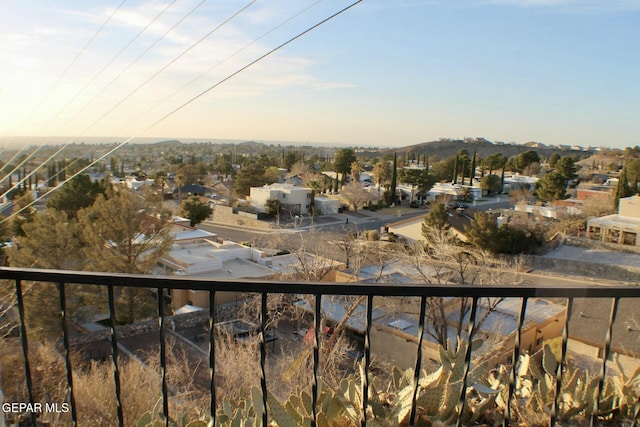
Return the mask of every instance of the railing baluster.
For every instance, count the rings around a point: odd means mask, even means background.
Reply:
[[[465,408],[466,399],[467,379],[471,362],[472,344],[472,340],[475,330],[475,323],[478,301],[478,297],[473,297],[471,311],[469,319],[468,340],[465,357],[465,362],[462,388],[460,396],[460,402],[459,404],[460,408],[457,419],[456,426],[460,427],[463,413]]]
[[[317,422],[317,406],[319,383],[318,385],[319,362],[319,349],[320,343],[319,339],[321,319],[321,302],[322,294],[315,294],[314,321],[314,331],[313,354],[313,370],[312,393],[312,414],[311,427],[315,427]]]
[[[164,316],[164,288],[158,286],[157,291],[158,316],[159,328],[160,350],[160,365],[163,406],[163,410],[165,422],[165,427],[169,427],[169,405],[167,384],[166,375],[166,343],[165,345],[166,326]]]
[[[28,342],[25,317],[24,304],[22,290],[22,281],[19,279],[16,280],[16,299],[20,321],[20,331],[23,355],[24,359],[25,376],[29,401],[33,407],[34,400],[32,384],[31,370],[28,353]],[[30,417],[34,427],[36,424],[36,413],[31,412]]]
[[[209,360],[210,382],[210,413],[213,425],[216,426],[216,411],[217,407],[216,400],[215,371],[215,322],[216,320],[215,291],[209,291],[209,330],[210,334],[209,341]]]
[[[77,418],[73,385],[73,377],[70,356],[69,333],[67,322],[65,283],[59,281],[58,285],[58,289],[60,301],[61,316],[61,320],[63,335],[63,343],[65,354],[65,362],[66,366],[67,380],[70,408],[73,426],[77,425]]]
[[[363,396],[362,403],[362,427],[366,426],[367,422],[367,409],[368,403],[369,381],[370,353],[370,332],[372,320],[373,295],[368,295],[367,298],[366,314],[365,333],[364,356],[365,361],[364,366],[364,378],[362,378],[362,388],[363,386],[362,395]]]
[[[417,393],[419,385],[419,381],[422,364],[422,348],[424,336],[424,326],[426,314],[426,307],[427,297],[423,296],[421,298],[419,321],[418,319],[418,343],[415,368],[414,373],[414,388],[412,394],[412,404],[409,421],[410,426],[414,426],[417,409]]]
[[[266,336],[265,338],[267,319],[267,292],[261,292],[260,331],[260,347],[261,387],[263,402],[263,407],[262,422],[264,427],[268,427],[267,395],[268,391],[267,389],[265,365],[266,359]]]
[[[614,296],[612,303],[607,331],[603,351],[603,356],[601,368],[601,375],[598,382],[598,386],[596,398],[594,402],[590,423],[590,427],[594,426],[597,418],[597,414],[599,410],[599,403],[603,390],[606,377],[606,364],[610,353],[613,330],[613,326],[617,313],[619,298]]]
[[[511,404],[513,397],[516,378],[517,366],[519,360],[521,343],[522,327],[524,322],[526,309],[528,298],[524,297],[522,300],[518,321],[513,353],[512,356],[512,364],[509,381],[509,387],[505,413],[503,421],[503,426],[508,427],[510,422],[511,412]]]
[[[118,346],[115,328],[116,322],[115,306],[114,289],[113,285],[107,285],[108,297],[108,302],[111,326],[110,331],[110,335],[112,347],[112,351],[113,369],[116,400],[118,424],[120,427],[124,426],[124,420],[121,397],[121,393],[120,378],[118,362]]]
[[[552,405],[550,420],[550,425],[551,427],[555,426],[557,415],[558,406],[558,401],[561,397],[562,373],[563,365],[566,357],[569,334],[569,324],[572,311],[573,302],[573,298],[568,298],[565,314],[565,324],[563,328],[562,334],[561,355],[561,359],[556,369],[556,383],[554,399]]]

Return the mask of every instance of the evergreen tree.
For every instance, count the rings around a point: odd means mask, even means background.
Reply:
[[[623,167],[619,174],[618,183],[614,199],[614,204],[613,208],[617,210],[618,208],[619,199],[631,196],[633,192],[629,185],[627,174],[627,170],[626,167]]]
[[[93,183],[88,175],[82,174],[70,180],[54,193],[47,201],[47,207],[66,213],[68,218],[74,218],[79,210],[91,206],[99,195],[105,193],[110,184],[106,181]]]
[[[198,196],[191,196],[186,200],[182,203],[181,210],[181,214],[185,217],[190,220],[190,226],[193,227],[207,219],[212,213],[212,208],[208,204],[201,201]]]
[[[394,152],[394,154],[391,175],[391,182],[389,192],[390,190],[390,201],[391,205],[396,203],[396,199],[397,175],[397,153]]]
[[[459,157],[456,153],[455,160],[453,170],[453,174],[452,181],[454,185],[457,184],[458,166]]]
[[[346,176],[350,173],[352,164],[357,161],[357,159],[354,150],[350,148],[339,149],[334,158],[334,169],[337,173],[341,174],[341,183],[344,183],[346,180]]]
[[[476,148],[474,145],[474,148],[471,165],[470,170],[470,185],[473,186],[473,181],[475,177],[476,163]]]
[[[566,189],[566,179],[562,174],[556,171],[552,171],[541,178],[536,185],[536,197],[541,201],[546,202],[550,202],[567,198]]]
[[[562,156],[555,164],[555,170],[564,176],[566,180],[572,180],[578,177],[577,171],[577,167],[574,160],[571,156]]]
[[[109,189],[105,195],[99,195],[93,205],[80,211],[78,215],[82,230],[83,239],[86,244],[83,250],[88,269],[95,271],[145,274],[150,272],[162,257],[168,253],[172,245],[168,226],[169,212],[161,210],[161,200],[148,194],[146,198],[125,188],[118,188],[117,191]],[[125,321],[134,322],[144,310],[151,310],[143,314],[149,314],[153,312],[155,296],[147,289],[127,287],[119,291],[119,302],[125,313]]]

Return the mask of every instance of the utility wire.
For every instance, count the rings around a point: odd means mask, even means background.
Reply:
[[[21,162],[12,170],[0,180],[0,182],[4,181],[6,178],[11,176],[14,172],[18,170],[36,153],[43,147],[41,145],[36,147],[34,151],[29,155]],[[3,196],[5,195],[14,188],[16,186],[12,186],[9,190],[2,195]]]
[[[262,39],[296,18],[323,1],[324,0],[318,0],[303,9],[283,21],[279,24],[252,41],[217,63],[182,86],[171,94],[166,97],[154,107],[146,111],[141,115],[128,123],[129,126],[154,111],[170,99],[204,76],[242,52]]]
[[[14,156],[13,156],[0,168],[0,172],[10,165],[12,161],[18,157],[25,149],[31,148],[31,146],[25,146],[16,152]],[[8,174],[1,179],[0,178],[0,182],[4,181],[10,174]]]
[[[150,129],[207,93],[254,65],[260,61],[274,53],[322,25],[340,15],[363,1],[364,0],[357,0],[342,9],[294,36],[269,51],[211,86],[173,110],[135,135],[128,138],[107,152],[60,183],[49,192],[52,192],[58,189],[71,180],[127,144],[132,140]],[[0,220],[0,224],[4,223],[24,210],[29,208],[38,201],[44,197],[44,195],[37,198],[33,201],[4,219]]]
[[[160,18],[162,17],[167,10],[177,2],[177,0],[173,0],[172,2],[168,3],[162,11],[157,15],[141,30],[128,42],[122,47],[118,53],[114,56],[74,95],[45,126],[45,128],[59,117],[77,98],[80,95],[115,61],[119,57]],[[86,103],[83,107],[77,110],[75,114],[62,125],[63,130],[69,122],[76,118],[79,113],[90,103],[96,98],[94,97]]]
[[[137,87],[87,127],[81,134],[82,135],[90,129],[96,124],[116,109],[148,83],[173,64],[215,32],[232,20],[257,1],[258,0],[252,0],[228,18],[218,25],[181,53],[155,73]]]
[[[161,72],[198,44],[204,40],[204,39],[212,34],[235,17],[241,13],[257,0],[253,0],[246,5],[231,16],[208,33],[204,37],[194,44],[159,71],[123,99],[115,106],[97,120],[92,123],[85,131],[87,130],[104,117],[116,108],[123,102],[131,96],[138,90]],[[38,170],[44,166],[44,164],[54,157],[71,144],[78,137],[74,137],[73,140],[65,144],[62,148],[58,150],[50,157],[43,163],[42,163],[28,175],[18,182],[11,188],[1,195],[0,196],[1,197],[7,194],[14,188],[15,188],[26,180]],[[202,5],[207,0],[203,0],[175,25],[167,32],[162,37],[166,36],[169,32],[186,19],[190,15]],[[156,43],[163,38],[161,37]],[[123,1],[120,6],[125,3]],[[80,135],[84,134],[83,131]],[[17,168],[16,169],[9,174],[14,172]],[[168,9],[168,7],[164,10]]]
[[[105,21],[98,29],[91,38],[82,48],[48,91],[41,99],[37,106],[34,109],[27,117],[33,116],[37,110],[41,107],[44,102],[58,86],[63,79],[74,65],[118,12],[126,2],[128,0],[122,0],[120,4],[116,7]],[[1,182],[16,171],[20,167],[42,147],[39,146],[30,156],[25,159],[8,174],[1,179],[0,182]],[[3,197],[5,195],[18,185],[26,180],[28,176],[31,176],[33,172],[24,177],[24,178],[2,195]],[[50,121],[41,128],[38,134],[41,134],[51,121]],[[19,150],[16,154],[5,166],[18,156],[22,150]],[[62,110],[58,112],[58,116],[64,109],[66,105]],[[36,170],[43,166],[41,163]],[[68,142],[63,148],[69,145]],[[0,170],[4,169],[4,166],[0,169]]]
[[[88,42],[87,42],[76,56],[48,91],[41,99],[39,103],[28,117],[34,115],[36,111],[40,108],[43,103],[51,94],[57,87],[70,70],[86,50],[94,41],[101,32],[117,13],[125,3],[128,0],[122,0],[122,1],[95,33]],[[44,126],[40,131],[44,130]]]
[[[328,17],[302,32],[284,42],[233,73],[224,78],[198,94],[171,111],[149,126],[145,131],[155,126],[178,111],[185,107],[204,95],[237,75],[247,69],[284,47],[332,19],[350,9],[364,0],[357,0],[346,7]]]
[[[53,159],[69,145],[69,142],[61,147],[57,150],[45,160],[42,162],[28,174],[23,177],[22,179],[17,182],[9,189],[2,194],[0,194],[0,200],[9,193],[15,188],[17,188],[30,177],[35,174],[47,163]]]
[[[115,81],[125,72],[129,70],[130,68],[178,26],[204,4],[208,0],[202,0],[159,38],[113,79],[95,96],[82,108],[78,111],[80,111],[99,96]],[[73,100],[107,67],[127,48],[173,5],[178,0],[174,0],[164,8],[160,14],[158,15],[135,37],[99,72],[74,97]],[[18,186],[35,173],[48,162],[77,139],[75,136],[71,141],[66,144],[58,151],[12,187],[12,189]],[[55,116],[57,117],[70,103],[71,101]],[[124,0],[116,10],[117,11],[124,4]],[[112,18],[116,11],[114,11],[107,22]],[[107,24],[105,22],[99,31]],[[80,54],[74,60],[72,64],[76,61]],[[6,191],[0,198],[8,193]],[[72,119],[76,117],[78,113],[76,113]],[[53,119],[47,123],[47,125],[53,121]],[[13,157],[15,158],[20,152]],[[0,182],[6,178],[5,176]],[[68,120],[65,125],[69,122]],[[9,162],[13,160],[12,158]]]
[[[177,22],[170,28],[160,37],[146,49],[136,58],[124,69],[119,73],[109,82],[88,102],[85,105],[81,110],[92,102],[100,96],[116,81],[134,65],[168,35],[172,32],[208,0],[202,0],[193,8]]]

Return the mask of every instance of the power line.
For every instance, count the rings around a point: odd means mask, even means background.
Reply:
[[[77,98],[81,94],[124,52],[141,36],[172,6],[178,1],[174,0],[172,2],[168,3],[162,11],[157,15],[141,30],[119,50],[119,52],[114,56],[74,95],[45,126],[46,127],[58,118],[62,112],[68,108]],[[97,97],[95,96],[90,100],[62,125],[64,129],[68,123],[77,117],[78,114],[90,103]]]
[[[303,9],[290,16],[276,26],[261,35],[249,43],[245,45],[197,76],[165,98],[154,107],[146,111],[140,116],[128,123],[129,125],[154,111],[160,106],[198,80],[219,66],[223,64],[259,41],[307,11],[324,0],[318,0]]]
[[[224,78],[198,94],[168,113],[148,127],[145,131],[155,126],[159,123],[204,95],[250,67],[301,37],[339,15],[345,12],[364,0],[357,0],[346,7],[328,17],[302,32],[284,42],[233,73]]]
[[[43,146],[37,146],[33,152],[22,161],[12,170],[0,180],[0,182],[4,181],[6,178],[11,176],[15,171],[20,169],[20,167],[24,164],[39,151],[42,147]],[[7,190],[2,196],[6,195],[8,192]],[[14,185],[9,191],[14,188],[16,187]]]
[[[173,0],[148,24],[131,40],[96,74],[85,85],[77,94],[42,128],[45,128],[59,116],[101,73],[110,65],[138,38],[170,8],[178,0]],[[77,137],[74,137],[71,141],[67,143],[27,175],[26,175],[11,188],[3,194],[0,195],[0,198],[4,196],[24,182],[35,173],[72,143],[74,142]],[[207,0],[203,0],[175,25],[160,38],[150,47],[144,52],[146,53],[177,26],[202,5]],[[117,9],[113,12],[109,18],[103,25],[98,32],[99,33],[120,8],[124,4],[124,0]],[[82,52],[81,52],[72,63],[76,62]],[[141,58],[141,54],[134,62]],[[107,88],[105,86],[100,94]],[[77,112],[72,118],[76,118]],[[96,33],[91,41],[95,39]],[[96,95],[90,102],[99,95]],[[66,73],[71,66],[64,72]],[[133,64],[132,62],[127,69]],[[88,43],[85,48],[90,44]],[[68,120],[65,125],[69,122]],[[122,74],[121,72],[118,76]]]
[[[125,3],[128,0],[122,0],[116,9],[113,10],[113,11],[106,20],[99,28],[94,34],[91,38],[83,47],[80,51],[48,91],[41,99],[39,103],[28,117],[33,116],[37,110],[41,107],[42,103],[46,100],[57,87],[70,70],[86,50],[94,41],[97,37],[112,19]],[[43,126],[40,132],[41,133],[44,128]]]
[[[274,53],[322,25],[340,15],[363,1],[364,0],[357,0],[307,29],[290,38],[276,47],[214,84],[170,112],[137,134],[128,138],[66,179],[49,191],[52,192],[58,189],[72,179],[81,174],[97,163],[121,148],[139,135],[149,130],[161,122],[196,100],[247,69]],[[33,200],[33,201],[4,219],[0,220],[0,224],[4,223],[24,210],[29,208],[38,201],[44,197],[44,195]],[[249,6],[253,1],[248,5],[245,8]]]
[[[96,95],[90,102],[91,102],[103,94],[106,89],[112,85],[116,81],[152,49],[169,34],[185,21],[185,20],[201,7],[207,0],[202,0],[193,8],[177,22],[170,28],[160,37],[156,40],[136,58],[124,69],[119,73],[99,91]],[[90,103],[88,102],[85,107]]]
[[[214,28],[164,66],[147,79],[107,111],[104,113],[88,126],[81,134],[82,135],[121,105],[148,83],[194,48],[204,41],[207,38],[240,14],[257,1],[258,0],[252,0],[228,18]]]

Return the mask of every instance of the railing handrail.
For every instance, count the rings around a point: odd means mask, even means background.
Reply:
[[[217,279],[190,277],[94,272],[5,267],[0,267],[0,279],[37,281],[57,283],[124,286],[142,288],[188,289],[192,290],[267,293],[285,293],[376,296],[429,296],[504,297],[530,297],[601,298],[605,297],[634,298],[640,297],[640,285],[600,285],[586,282],[582,284],[558,286],[501,284],[501,285],[422,284],[418,283],[409,284],[383,283],[372,284],[248,279]]]

